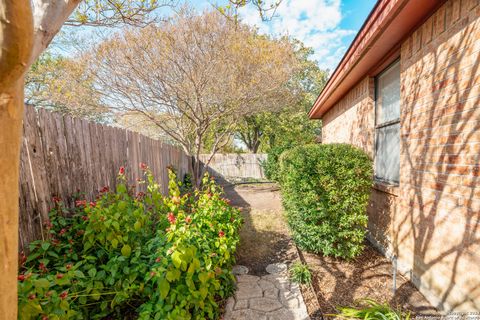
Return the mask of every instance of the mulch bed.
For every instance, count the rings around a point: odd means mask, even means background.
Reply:
[[[377,251],[371,244],[367,243],[364,252],[353,261],[348,261],[301,252],[302,259],[308,264],[312,272],[313,278],[312,285],[317,296],[319,307],[324,316],[338,313],[337,306],[353,306],[356,301],[365,298],[370,298],[380,302],[388,302],[391,306],[408,310],[415,314],[436,314],[436,310],[414,286],[409,280],[397,273],[397,286],[395,296],[393,292],[393,285],[392,266],[391,262]]]

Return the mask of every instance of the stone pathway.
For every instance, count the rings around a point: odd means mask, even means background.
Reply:
[[[271,274],[263,276],[256,276],[245,274],[249,271],[246,267],[238,266],[236,268],[240,274],[236,275],[237,281],[237,289],[234,297],[230,298],[227,303],[225,313],[224,320],[305,320],[309,319],[306,307],[302,297],[299,285],[289,281],[286,264],[274,264],[268,266],[266,270]]]

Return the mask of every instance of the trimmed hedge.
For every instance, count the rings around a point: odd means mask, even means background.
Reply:
[[[372,161],[366,153],[359,149],[347,144],[323,144],[321,145],[309,145],[296,147],[285,152],[280,157],[280,180],[282,192],[283,203],[287,213],[287,219],[297,245],[305,250],[330,256],[346,258],[353,258],[362,252],[368,219],[366,212],[373,177]]]
[[[287,145],[283,146],[277,146],[270,149],[267,154],[267,159],[261,163],[261,165],[264,171],[266,178],[272,181],[279,181],[280,179],[279,158],[283,152],[284,152],[292,147]]]

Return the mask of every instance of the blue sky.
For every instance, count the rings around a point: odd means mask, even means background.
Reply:
[[[302,41],[308,46],[314,48],[315,52],[314,57],[318,62],[320,67],[331,71],[335,68],[368,15],[375,4],[377,0],[283,0],[277,10],[276,16],[270,21],[263,23],[252,7],[247,7],[241,10],[240,14],[246,23],[258,26],[261,32],[277,35],[286,33]]]

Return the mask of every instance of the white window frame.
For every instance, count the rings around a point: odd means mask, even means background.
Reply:
[[[380,155],[378,152],[379,146],[379,142],[378,135],[380,130],[388,127],[399,126],[398,133],[398,141],[400,141],[400,125],[401,103],[401,96],[399,103],[399,116],[398,118],[383,122],[380,123],[378,117],[379,113],[378,96],[379,92],[378,83],[378,79],[389,71],[396,66],[400,67],[400,60],[399,58],[387,67],[374,78],[375,90],[375,106],[374,110],[375,124],[375,168],[374,173],[375,181],[386,184],[397,186],[399,185],[400,171],[400,160],[398,158],[398,180],[390,179],[386,176],[382,177],[378,175],[377,164],[378,158]],[[399,142],[398,147],[398,157],[400,158],[400,144]]]

